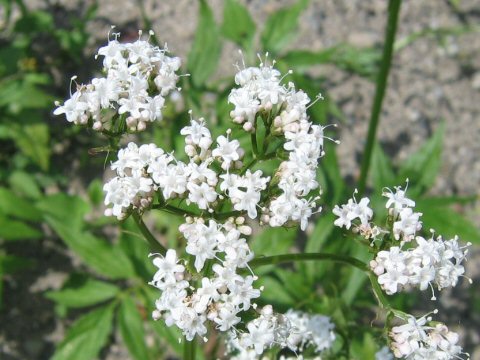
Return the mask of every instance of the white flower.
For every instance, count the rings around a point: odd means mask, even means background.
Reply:
[[[189,202],[192,202],[198,205],[199,208],[204,210],[208,208],[210,203],[214,202],[217,198],[218,194],[216,193],[215,189],[210,186],[206,183],[201,183],[200,185],[194,184],[196,183],[189,182],[187,186],[189,193],[188,198]]]
[[[231,141],[226,137],[222,135],[218,137],[216,141],[217,141],[218,147],[212,151],[212,156],[219,157],[223,160],[222,165],[222,169],[226,170],[230,168],[232,163],[240,159],[243,154],[243,150],[240,148],[240,144],[238,140],[233,140]]]
[[[166,253],[165,257],[156,257],[153,261],[153,263],[158,269],[154,276],[153,281],[154,286],[158,282],[164,280],[167,282],[172,279],[175,280],[175,275],[178,273],[183,273],[185,269],[184,265],[179,265],[177,256],[175,250],[169,249]]]

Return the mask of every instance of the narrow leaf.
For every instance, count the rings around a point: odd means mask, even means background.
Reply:
[[[268,19],[264,29],[261,35],[261,41],[265,51],[270,51],[276,54],[286,46],[295,37],[298,25],[299,16],[306,7],[309,1],[305,0],[299,0],[296,4],[290,7],[286,7],[279,10],[272,14]]]
[[[57,291],[50,291],[46,293],[46,297],[61,305],[72,308],[79,308],[93,305],[105,301],[114,297],[119,292],[119,288],[112,284],[88,278],[84,283],[77,287],[66,287]]]
[[[440,169],[443,138],[445,129],[445,124],[443,123],[437,130],[433,136],[415,153],[408,157],[406,161],[401,165],[399,173],[399,180],[403,181],[408,177],[412,185],[411,194],[416,195],[424,193],[434,182]]]
[[[441,235],[447,238],[451,238],[456,235],[458,235],[462,242],[470,242],[480,244],[480,229],[459,213],[446,206],[433,206],[427,201],[417,200],[415,210],[422,213],[423,228],[427,230],[431,228],[435,230],[436,234]]]
[[[75,322],[68,331],[65,338],[58,346],[51,360],[88,360],[96,358],[101,349],[105,346],[112,328],[113,312],[114,306],[108,305],[88,313]]]
[[[145,342],[145,333],[142,319],[134,302],[130,297],[125,297],[120,307],[118,315],[118,322],[121,334],[124,342],[133,358],[137,360],[145,360],[149,359],[149,354]]]
[[[0,213],[12,216],[21,219],[32,221],[37,221],[41,220],[41,213],[34,206],[34,204],[30,201],[25,200],[15,194],[9,189],[0,186]]]
[[[73,229],[61,221],[50,216],[46,216],[46,221],[65,242],[72,250],[76,252],[85,263],[100,274],[107,276],[113,279],[126,278],[135,277],[135,272],[133,266],[128,258],[120,247],[111,245],[107,241],[99,239],[89,232],[82,232],[77,229]]]
[[[373,184],[375,189],[379,190],[385,187],[394,186],[396,181],[394,172],[389,159],[384,152],[380,144],[377,141],[374,146],[372,157],[371,168],[371,175]]]
[[[43,233],[31,226],[23,222],[7,218],[0,215],[0,239],[7,240],[19,240],[34,239],[38,239],[43,237]]]
[[[224,8],[223,23],[221,29],[222,35],[246,49],[250,47],[255,33],[255,24],[250,15],[247,9],[236,0],[226,0],[224,4]]]
[[[211,10],[205,0],[200,0],[200,13],[199,20],[193,45],[188,57],[188,68],[190,72],[193,83],[197,86],[204,85],[205,81],[211,76],[216,69],[220,55],[221,45],[218,29]]]

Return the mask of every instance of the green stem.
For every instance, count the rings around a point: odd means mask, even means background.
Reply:
[[[358,190],[360,195],[364,194],[374,144],[381,111],[386,88],[389,71],[390,70],[394,44],[397,27],[400,6],[401,4],[401,0],[390,0],[388,10],[388,20],[386,28],[385,44],[384,47],[379,71],[376,82],[376,89],[369,125],[367,139],[363,154]]]
[[[162,244],[160,244],[147,227],[138,213],[134,212],[133,211],[132,216],[135,222],[140,230],[142,234],[149,244],[153,250],[163,255],[165,255],[167,250]]]
[[[195,360],[196,344],[195,339],[194,339],[191,341],[184,339],[183,354],[183,360]]]
[[[392,308],[384,294],[378,282],[376,275],[369,271],[368,275],[370,282],[371,283],[373,292],[378,302],[381,306],[382,307],[387,310],[391,310]]]
[[[256,130],[254,130],[251,134],[252,151],[253,150],[255,156],[257,156],[259,155],[258,151],[256,135]]]
[[[300,261],[322,260],[326,260],[335,262],[348,264],[359,269],[363,271],[369,271],[367,265],[361,261],[353,257],[335,254],[323,253],[301,253],[297,254],[287,254],[270,256],[257,258],[248,263],[251,268],[266,265],[274,265],[282,263]]]
[[[189,210],[176,207],[171,205],[165,204],[157,204],[152,206],[152,209],[163,210],[172,214],[182,216],[186,215],[195,217],[199,217],[200,215],[194,212]]]
[[[248,169],[249,169],[254,166],[257,162],[258,160],[259,159],[255,157],[255,158],[250,161],[242,170],[240,173],[240,175],[244,175]]]

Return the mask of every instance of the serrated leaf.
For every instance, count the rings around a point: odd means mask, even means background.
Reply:
[[[61,305],[72,308],[78,308],[90,306],[107,300],[113,298],[120,290],[117,286],[105,282],[88,278],[85,282],[76,287],[66,287],[56,291],[50,291],[45,294],[46,297]]]
[[[38,239],[43,237],[43,233],[31,226],[21,221],[11,219],[4,217],[0,215],[0,239],[7,240],[15,240]]]
[[[188,57],[188,69],[191,74],[191,79],[196,86],[204,85],[205,82],[213,73],[216,70],[220,54],[221,46],[220,38],[218,28],[216,24],[211,10],[205,0],[200,0],[200,9],[199,20],[195,35],[194,43]]]
[[[224,4],[223,25],[222,23],[221,31],[224,36],[246,49],[250,48],[255,32],[255,24],[250,15],[247,9],[236,0],[226,0]]]
[[[105,346],[112,329],[113,311],[114,305],[108,305],[92,311],[77,320],[68,331],[63,341],[58,345],[54,354],[51,360],[89,360],[95,358],[103,347]]]
[[[139,360],[146,360],[150,358],[145,342],[145,333],[143,325],[143,321],[133,300],[129,297],[125,297],[122,302],[118,314],[118,323],[121,335],[124,342],[133,358]]]
[[[404,181],[408,178],[410,180],[411,186],[409,189],[410,194],[417,196],[423,193],[432,186],[439,172],[441,164],[441,158],[443,139],[446,124],[442,123],[432,137],[415,153],[408,157],[404,163],[400,166],[399,175],[399,181]]]
[[[34,204],[30,201],[28,201],[20,197],[15,194],[9,189],[0,186],[0,214],[2,214],[14,217],[20,219],[32,221],[37,221],[41,220],[41,212],[35,208]]]
[[[281,9],[272,14],[268,19],[261,35],[261,42],[265,51],[270,51],[276,54],[286,46],[295,36],[297,31],[299,16],[306,7],[309,2],[306,0],[299,0],[295,5]]]
[[[391,162],[384,152],[380,144],[377,141],[374,145],[371,162],[371,170],[370,172],[373,184],[375,189],[380,190],[385,187],[388,187],[396,185],[396,178],[392,167]]]
[[[444,236],[446,238],[451,238],[457,234],[462,242],[470,242],[480,244],[480,229],[459,213],[446,206],[434,206],[426,200],[417,200],[415,210],[424,214],[421,218],[423,222],[423,229],[435,229],[436,234]]]
[[[86,264],[100,274],[115,279],[130,278],[136,276],[133,266],[128,258],[119,246],[112,245],[105,240],[100,239],[88,232],[71,228],[60,220],[46,214],[45,219],[49,226],[53,228],[62,239],[83,261]]]

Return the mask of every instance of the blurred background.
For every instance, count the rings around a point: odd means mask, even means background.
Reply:
[[[63,117],[53,117],[54,101],[68,99],[70,78],[77,74],[79,83],[88,81],[101,71],[101,62],[93,59],[98,47],[106,43],[110,26],[115,25],[123,41],[136,41],[139,29],[153,29],[160,44],[167,43],[171,53],[182,58],[184,73],[195,70],[194,58],[206,50],[218,55],[211,62],[213,67],[204,77],[205,86],[187,85],[187,90],[208,92],[201,102],[196,99],[177,100],[169,105],[167,118],[186,117],[187,105],[221,127],[225,104],[216,106],[216,100],[225,102],[224,90],[236,71],[234,64],[240,62],[239,47],[249,48],[244,57],[254,65],[255,53],[269,51],[283,69],[294,69],[300,87],[313,94],[321,92],[326,100],[314,109],[316,120],[322,123],[337,123],[340,127],[330,135],[342,141],[335,151],[343,181],[353,190],[359,174],[361,153],[364,145],[375,87],[375,77],[381,55],[388,2],[383,0],[312,0],[308,2],[284,0],[243,0],[237,2],[247,8],[252,22],[239,33],[229,27],[238,17],[228,18],[225,9],[232,1],[210,0],[203,2],[180,0],[99,1],[0,0],[0,359],[49,359],[75,319],[86,311],[83,305],[68,302],[59,290],[76,281],[85,282],[87,273],[101,279],[109,277],[87,262],[80,245],[67,240],[51,228],[45,214],[68,217],[72,221],[87,221],[91,233],[110,239],[114,247],[119,234],[114,221],[103,219],[102,179],[106,160],[104,155],[93,155],[87,150],[103,145],[101,137],[91,131],[70,126]],[[402,177],[402,165],[414,156],[424,158],[415,173],[422,186],[418,193],[429,199],[423,206],[435,206],[426,222],[441,233],[459,233],[463,240],[477,243],[471,248],[466,274],[475,280],[473,286],[464,281],[452,291],[443,291],[438,304],[441,320],[460,333],[465,350],[471,352],[473,359],[480,360],[480,291],[476,281],[480,280],[480,200],[480,4],[474,0],[405,0],[402,5],[392,67],[378,133],[383,159],[389,158],[388,170]],[[97,357],[104,359],[134,359],[119,335],[114,331]],[[294,24],[277,37],[268,37],[264,30],[272,16],[282,11],[295,17]],[[207,33],[214,28],[219,44],[202,43],[199,19],[203,19]],[[153,219],[158,234],[175,239],[168,220]],[[412,307],[421,312],[432,310],[421,296]],[[151,127],[143,139],[158,139],[162,130]],[[114,275],[115,286],[128,286],[128,281]],[[294,247],[303,240],[297,236],[286,248]],[[280,24],[290,24],[289,15],[279,19]],[[148,317],[149,309],[140,309],[141,316]],[[157,341],[147,336],[147,347]],[[372,189],[381,189],[372,178]],[[146,270],[144,280],[153,274]],[[378,163],[371,170],[378,171]]]

